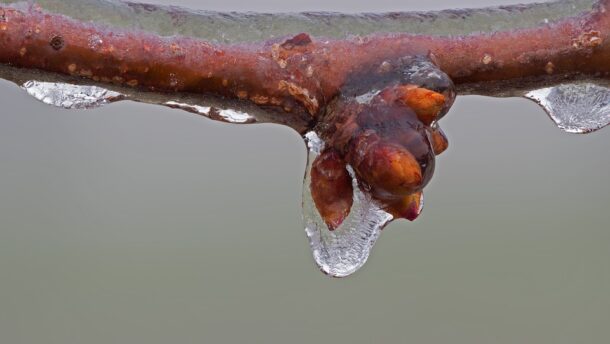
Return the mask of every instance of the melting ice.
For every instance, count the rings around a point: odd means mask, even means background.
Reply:
[[[383,228],[394,218],[386,212],[371,198],[369,194],[361,190],[351,170],[354,193],[354,201],[349,215],[339,227],[334,230],[330,231],[315,206],[311,193],[310,185],[311,181],[310,174],[313,162],[323,148],[323,143],[315,132],[309,132],[305,137],[309,151],[307,168],[303,188],[303,215],[305,228],[316,263],[323,272],[334,277],[345,277],[354,273],[366,263],[372,249],[380,235]]]
[[[525,97],[535,101],[542,106],[559,128],[567,132],[574,133],[589,133],[600,129],[610,124],[610,88],[589,83],[582,84],[566,84],[537,90],[527,93]]]
[[[31,80],[26,82],[21,86],[29,95],[46,104],[67,109],[88,109],[97,107],[114,102],[132,98],[118,92],[106,89],[102,87],[90,85],[80,85],[58,82],[47,82]],[[222,109],[208,106],[204,106],[172,100],[160,103],[168,107],[180,109],[205,116],[215,120],[231,123],[241,124],[252,123],[256,122],[256,118],[247,113],[232,109]],[[138,101],[137,97],[132,99]]]
[[[172,108],[176,108],[195,113],[217,120],[230,123],[243,124],[257,122],[254,117],[247,113],[231,109],[217,109],[213,107],[196,105],[172,101],[164,102],[164,105]]]
[[[63,83],[32,81],[27,81],[21,86],[27,93],[40,101],[46,104],[69,109],[86,109],[98,107],[105,104],[123,99],[125,98],[122,94],[99,87],[95,86],[78,85]]]

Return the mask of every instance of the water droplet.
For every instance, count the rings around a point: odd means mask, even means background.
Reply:
[[[305,228],[316,263],[324,273],[334,277],[347,277],[361,268],[366,262],[374,245],[379,237],[383,228],[392,220],[392,216],[383,210],[370,196],[367,192],[363,192],[355,179],[353,171],[348,167],[353,180],[354,196],[354,202],[349,215],[339,227],[334,230],[330,231],[318,211],[313,201],[310,189],[310,174],[313,162],[318,154],[322,150],[324,145],[316,133],[311,132],[305,135],[306,142],[309,149],[308,161],[303,190],[303,215]]]
[[[85,109],[98,107],[105,104],[121,100],[125,98],[122,94],[99,87],[95,86],[88,86],[60,83],[33,81],[27,81],[21,86],[27,93],[43,103],[67,109]]]
[[[231,109],[218,109],[213,107],[190,104],[174,101],[166,101],[163,105],[173,108],[179,109],[205,116],[215,120],[231,123],[240,124],[248,124],[256,122],[255,118],[247,113],[246,113]]]
[[[566,84],[532,91],[526,94],[525,97],[534,101],[541,105],[560,129],[570,133],[589,133],[600,129],[610,124],[610,89],[605,87],[589,83],[581,84]]]

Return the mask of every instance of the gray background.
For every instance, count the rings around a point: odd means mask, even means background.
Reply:
[[[314,266],[301,224],[300,195],[305,156],[301,138],[289,129],[273,125],[239,126],[215,122],[174,110],[127,102],[89,111],[64,111],[34,101],[12,84],[1,81],[0,102],[0,343],[328,343],[607,343],[610,336],[610,186],[607,182],[610,169],[610,129],[582,137],[561,133],[535,104],[522,99],[460,98],[442,124],[451,141],[451,149],[440,158],[436,175],[428,189],[425,212],[416,223],[396,222],[386,229],[364,270],[342,281],[323,276]],[[511,3],[507,1],[427,1],[418,4],[412,1],[265,1],[243,6],[239,0],[208,2],[171,0],[175,4],[199,8],[258,10],[407,10]]]

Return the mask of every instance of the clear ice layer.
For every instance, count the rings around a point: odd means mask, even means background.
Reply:
[[[183,9],[176,6],[161,6],[150,4],[137,4],[141,1],[96,0],[36,0],[36,4],[44,10],[68,16],[81,21],[99,24],[106,26],[149,31],[165,36],[189,36],[213,42],[232,43],[260,41],[280,37],[292,36],[304,32],[314,36],[340,39],[356,35],[368,35],[380,32],[406,33],[430,35],[466,35],[479,32],[491,32],[529,28],[583,12],[590,11],[598,0],[576,0],[544,1],[526,6],[509,6],[463,10],[457,9],[437,12],[389,13],[367,13],[351,14],[327,12],[276,13],[283,10],[291,11],[295,6],[286,1],[274,3],[272,8],[274,13],[232,12],[219,12]],[[343,8],[339,3],[329,1],[323,6],[332,11]],[[18,3],[14,6],[26,6],[24,0],[0,0],[0,3]],[[246,2],[243,6],[248,11],[262,6],[250,5]],[[201,1],[199,7],[214,7],[214,5]],[[377,10],[380,6],[373,3],[369,8]],[[355,6],[347,12],[352,12],[359,6]]]
[[[600,129],[610,124],[610,88],[589,83],[581,84],[566,84],[532,91],[526,94],[525,97],[534,101],[541,105],[560,129],[570,133],[589,133]]]
[[[101,87],[92,85],[81,85],[59,82],[48,82],[32,80],[26,82],[21,86],[29,95],[46,104],[67,109],[89,109],[99,107],[103,105],[122,100],[128,99],[136,101],[140,101],[140,99]],[[159,102],[159,104],[172,108],[179,109],[204,116],[214,120],[231,123],[241,124],[256,123],[256,118],[248,113],[233,109],[223,109],[211,106],[203,106],[178,100]]]
[[[252,116],[246,113],[231,109],[217,109],[213,107],[196,105],[172,101],[164,102],[164,105],[172,108],[176,108],[208,117],[212,119],[230,123],[241,124],[253,123],[257,120]]]
[[[27,93],[43,103],[67,109],[88,109],[98,107],[108,103],[124,99],[123,95],[117,92],[112,91],[96,86],[77,85],[64,83],[33,81],[27,81],[21,86]]]
[[[365,192],[361,190],[351,170],[354,193],[354,202],[349,215],[339,227],[331,232],[321,217],[314,203],[311,193],[310,184],[311,180],[310,173],[313,162],[323,148],[323,143],[315,132],[310,132],[305,137],[307,145],[309,149],[308,160],[303,189],[303,216],[306,233],[309,239],[315,262],[323,272],[333,277],[346,277],[356,272],[366,263],[372,249],[380,235],[382,230],[394,217],[386,212]]]

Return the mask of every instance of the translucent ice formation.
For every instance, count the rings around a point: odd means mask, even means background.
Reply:
[[[95,86],[78,85],[54,82],[44,82],[31,80],[24,83],[22,87],[27,93],[43,103],[68,109],[86,109],[98,107],[103,105],[109,103],[125,98],[119,93]]]
[[[590,83],[584,83],[580,84],[563,84],[558,86],[541,89],[529,92],[525,97],[535,101],[541,105],[560,129],[570,133],[586,133],[596,131],[610,124],[610,89],[606,87]]]
[[[313,200],[311,190],[311,172],[313,163],[323,149],[324,144],[314,131],[306,134],[306,141],[309,151],[307,168],[303,188],[303,215],[305,228],[316,263],[323,272],[334,277],[346,277],[355,272],[365,264],[374,245],[380,235],[383,228],[394,218],[383,209],[379,203],[371,197],[367,191],[361,189],[353,172],[350,173],[350,181],[354,191],[351,211],[338,227],[331,231],[319,212]]]

